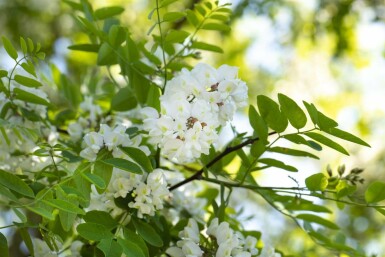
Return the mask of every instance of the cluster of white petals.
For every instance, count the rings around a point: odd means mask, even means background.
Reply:
[[[176,246],[173,246],[167,249],[166,253],[172,257],[200,257],[210,253],[215,253],[215,257],[247,257],[256,256],[259,252],[256,247],[257,239],[251,236],[244,237],[240,232],[232,230],[227,222],[223,222],[219,223],[217,218],[214,218],[211,222],[206,231],[206,233],[210,238],[212,242],[211,247],[208,247],[209,244],[205,243],[207,253],[202,250],[200,246],[201,236],[197,222],[193,219],[189,219],[188,225],[179,234],[180,240],[178,241]]]
[[[172,257],[181,257],[190,256],[199,257],[203,256],[203,252],[199,245],[200,239],[200,233],[197,222],[193,219],[189,219],[188,225],[179,233],[179,237],[183,240],[178,241],[176,246],[171,247],[166,250],[167,254]]]
[[[90,161],[95,161],[98,153],[104,147],[111,151],[115,158],[122,158],[124,155],[118,146],[128,147],[129,146],[133,146],[138,147],[147,154],[149,154],[149,149],[145,146],[139,146],[142,137],[138,136],[132,139],[125,132],[127,128],[123,125],[119,125],[114,128],[112,128],[105,124],[101,124],[99,132],[89,132],[84,136],[83,141],[85,148],[80,152],[80,156]]]
[[[146,215],[153,216],[155,215],[155,211],[163,209],[163,203],[170,195],[163,169],[155,169],[150,173],[146,173],[142,175],[139,175],[118,169],[114,168],[113,174],[111,180],[105,192],[99,195],[96,190],[93,190],[91,196],[91,203],[88,209],[91,210],[96,210],[107,211],[114,217],[122,214],[124,210],[118,207],[115,203],[115,198],[124,198],[128,197],[132,200],[128,203],[128,207],[137,210],[137,217],[142,218]]]
[[[170,195],[166,178],[162,169],[157,169],[146,172],[142,175],[131,173],[114,167],[111,180],[106,190],[103,194],[98,194],[97,190],[93,190],[91,200],[90,210],[96,209],[109,212],[114,216],[119,215],[124,211],[116,206],[114,199],[119,198],[124,198],[128,197],[133,199],[128,204],[129,208],[137,209],[137,215],[140,219],[145,215],[153,216],[157,210],[163,209],[163,202]],[[127,147],[137,147],[147,155],[151,154],[149,150],[146,146],[140,146],[141,140],[140,135],[131,139],[126,132],[126,126],[120,125],[112,128],[105,124],[101,124],[99,132],[89,132],[83,137],[85,148],[80,152],[80,156],[90,161],[95,161],[100,150],[104,148],[111,152],[114,158],[126,159],[132,161],[118,146]]]
[[[200,157],[202,153],[208,154],[211,145],[217,141],[218,137],[218,128],[231,121],[237,109],[247,104],[247,87],[244,81],[237,78],[238,68],[226,65],[223,65],[217,69],[206,64],[200,63],[191,70],[183,69],[180,73],[167,83],[164,95],[160,97],[161,105],[161,111],[160,115],[155,109],[149,107],[143,108],[142,113],[144,117],[144,128],[149,134],[149,142],[159,146],[161,148],[164,155],[179,162],[188,162]]]

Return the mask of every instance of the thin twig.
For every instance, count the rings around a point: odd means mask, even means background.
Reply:
[[[196,180],[200,180],[204,171],[212,166],[227,155],[242,148],[246,146],[254,143],[259,140],[259,136],[255,138],[251,138],[238,145],[230,147],[228,147],[220,154],[213,159],[193,175],[186,179],[170,187],[169,190],[172,191],[192,181]],[[273,135],[278,133],[274,131],[275,132],[270,132],[269,135]]]

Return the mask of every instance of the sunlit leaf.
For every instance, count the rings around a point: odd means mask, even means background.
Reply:
[[[163,15],[163,21],[172,22],[180,19],[186,16],[186,14],[182,12],[168,12]]]
[[[18,54],[16,50],[12,44],[6,37],[2,36],[3,45],[6,51],[11,58],[15,60],[18,58]]]
[[[224,24],[220,23],[205,23],[201,28],[205,30],[209,30],[222,31],[227,32],[231,30],[232,29],[228,26]]]
[[[289,148],[283,147],[271,147],[273,148],[268,148],[268,151],[282,154],[294,156],[310,157],[311,158],[318,159],[320,158],[308,152],[303,151]]]
[[[318,173],[312,175],[307,178],[306,177],[305,183],[307,188],[312,191],[322,191],[326,189],[328,185],[328,180],[326,176],[322,173]]]
[[[289,171],[293,172],[297,172],[298,170],[298,169],[292,166],[286,164],[278,160],[269,158],[262,158],[264,159],[259,159],[258,162],[261,163],[265,164],[269,166],[283,169]]]
[[[288,121],[284,114],[280,111],[279,106],[277,103],[268,97],[263,95],[259,95],[258,97],[257,95],[257,103],[259,111],[262,117],[266,122],[270,128],[279,133],[283,132],[286,128],[288,125]]]
[[[195,41],[191,44],[191,48],[202,50],[210,51],[212,52],[223,53],[223,49],[216,45],[210,44],[203,42]]]
[[[344,154],[349,155],[349,154],[342,146],[328,138],[320,134],[312,132],[306,132],[305,135],[324,145],[325,145],[335,150]]]
[[[331,128],[328,130],[326,130],[326,132],[334,136],[342,139],[348,141],[365,146],[370,147],[370,145],[361,139],[356,136],[345,131],[341,130],[337,128]]]
[[[283,112],[288,119],[290,123],[294,128],[299,129],[303,128],[306,124],[307,120],[305,113],[302,110],[296,103],[296,102],[287,96],[283,94],[278,94],[279,104],[280,102],[282,112]]]
[[[385,183],[381,181],[376,181],[372,183],[371,183],[365,192],[365,199],[367,203],[374,203],[379,202],[385,199]]]
[[[77,51],[89,52],[98,53],[100,46],[101,45],[95,44],[76,44],[68,47],[68,49],[72,50]]]
[[[315,223],[316,223],[323,226],[327,227],[331,229],[339,229],[339,227],[334,223],[318,216],[311,214],[300,214],[296,216],[297,219],[301,219],[308,222]]]
[[[94,11],[94,18],[97,20],[101,20],[109,18],[120,14],[124,12],[124,8],[120,6],[113,6],[109,7],[105,7],[98,9]]]

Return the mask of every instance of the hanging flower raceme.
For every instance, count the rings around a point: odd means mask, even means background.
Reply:
[[[124,211],[116,205],[116,199],[127,199],[125,208],[136,209],[137,216],[142,219],[144,215],[155,216],[155,211],[163,209],[163,202],[170,194],[164,171],[160,169],[149,170],[140,175],[122,170],[114,166],[111,180],[104,193],[100,194],[95,190],[93,190],[89,210],[100,210],[110,212],[114,217],[121,214]],[[118,146],[126,147],[128,146],[140,148],[147,156],[150,152],[146,146],[140,146],[141,138],[137,137],[131,139],[128,134],[125,133],[126,127],[119,125],[114,128],[112,128],[105,124],[101,124],[99,132],[93,132],[87,133],[84,137],[84,144],[86,147],[81,151],[80,156],[90,161],[95,161],[100,150],[104,148],[111,152],[114,158],[126,159],[132,161]]]
[[[223,222],[219,223],[217,218],[214,218],[209,225],[205,233],[209,237],[207,238],[202,237],[197,223],[194,219],[190,219],[186,227],[179,234],[180,239],[175,246],[173,246],[167,249],[166,253],[172,257],[198,256],[196,257],[204,256],[227,257],[247,257],[256,256],[259,252],[256,247],[257,239],[251,236],[244,237],[240,232],[232,230],[227,222]]]
[[[163,149],[162,153],[167,157],[175,160],[179,162],[188,162],[200,157],[202,153],[208,154],[211,145],[217,141],[218,137],[218,128],[223,125],[232,120],[237,108],[247,105],[247,87],[245,83],[237,78],[238,68],[224,65],[216,69],[206,64],[200,63],[194,69],[190,71],[183,69],[181,73],[168,82],[164,94],[160,99],[162,108],[160,115],[155,109],[148,107],[143,109],[144,121],[144,128],[149,134],[149,142],[154,144]]]

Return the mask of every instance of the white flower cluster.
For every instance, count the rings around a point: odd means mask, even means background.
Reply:
[[[183,69],[181,73],[168,82],[164,94],[160,97],[162,111],[160,115],[155,109],[148,107],[144,108],[142,112],[144,116],[144,129],[149,132],[149,139],[150,143],[156,144],[163,150],[163,154],[171,159],[181,162],[188,162],[200,157],[201,154],[208,154],[211,145],[217,141],[218,137],[217,131],[220,126],[224,125],[233,118],[237,108],[247,105],[247,87],[245,83],[237,78],[238,68],[224,65],[216,69],[206,64],[197,64],[194,69],[190,71]]]
[[[126,147],[129,146],[134,146],[138,147],[147,154],[149,154],[149,149],[145,146],[139,146],[141,139],[140,135],[135,137],[136,138],[131,139],[128,134],[125,133],[126,127],[122,125],[119,125],[112,129],[112,128],[105,124],[101,124],[99,132],[91,132],[86,134],[83,139],[86,146],[80,153],[80,156],[86,159],[91,161],[95,161],[98,153],[105,146],[110,152],[111,150],[114,157],[119,157],[125,156],[119,148],[116,147],[120,146]]]
[[[258,253],[258,249],[256,248],[257,240],[255,237],[249,236],[245,237],[240,233],[232,230],[227,222],[222,222],[218,225],[218,219],[214,218],[207,229],[206,234],[209,235],[213,242],[216,241],[215,246],[213,246],[214,250],[210,249],[206,249],[206,251],[215,252],[215,257],[247,257],[256,256]],[[200,247],[200,234],[197,222],[193,219],[189,219],[188,225],[178,234],[183,240],[178,241],[176,246],[171,247],[167,249],[166,253],[173,257],[202,257],[205,253]]]
[[[71,138],[71,140],[76,141],[80,139],[85,132],[87,133],[90,126],[91,127],[95,127],[97,124],[97,122],[100,117],[102,113],[102,108],[98,105],[94,104],[93,97],[91,96],[85,96],[85,98],[83,102],[81,102],[79,106],[81,111],[86,114],[86,117],[79,117],[77,121],[75,122],[71,122],[68,126],[68,132]]]
[[[91,210],[101,210],[109,212],[115,217],[121,214],[124,211],[115,205],[114,198],[126,198],[129,194],[134,199],[128,203],[128,207],[135,209],[137,209],[137,216],[142,219],[144,215],[155,216],[155,211],[163,209],[163,203],[165,198],[169,197],[170,193],[167,186],[167,182],[162,169],[155,169],[150,174],[138,175],[117,169],[114,168],[113,175],[106,192],[99,196],[96,191],[93,191],[91,199],[91,204],[89,208]]]

